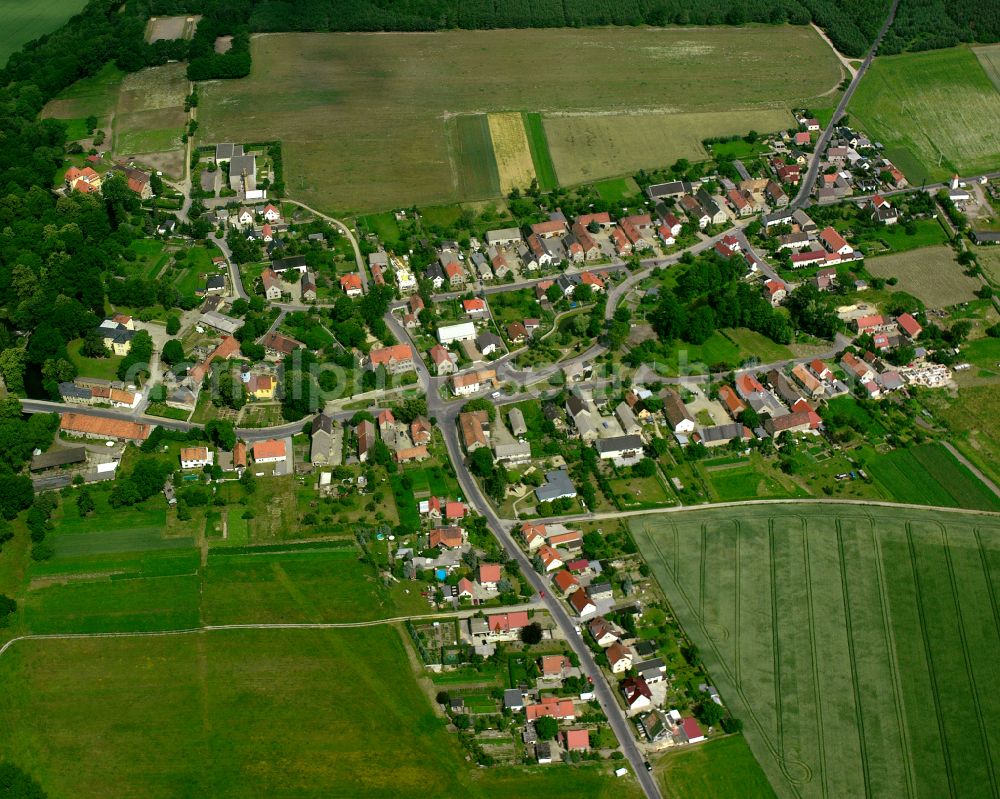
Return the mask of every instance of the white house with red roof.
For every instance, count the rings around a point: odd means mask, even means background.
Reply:
[[[845,256],[853,254],[853,249],[836,229],[830,225],[820,232],[819,239],[828,252],[833,254]]]
[[[351,273],[341,276],[340,283],[342,291],[349,297],[358,297],[362,295],[363,291],[363,286],[361,278],[358,273]]]
[[[272,204],[268,203],[263,210],[262,215],[265,220],[272,223],[279,222],[282,218],[279,209]]]

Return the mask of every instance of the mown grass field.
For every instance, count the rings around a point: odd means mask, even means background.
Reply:
[[[84,120],[87,116],[92,114],[98,117],[102,124],[106,124],[107,120],[114,111],[118,100],[118,93],[125,74],[110,62],[92,76],[80,80],[65,89],[54,99],[48,102],[42,112],[42,117],[51,117],[68,120]]]
[[[709,137],[743,134],[750,130],[769,132],[786,128],[794,122],[788,110],[775,108],[734,110],[730,112],[708,111],[704,112],[650,111],[604,115],[590,114],[546,114],[545,127],[553,160],[561,182],[568,185],[589,182],[611,176],[631,173],[640,169],[670,164],[679,158],[699,161],[707,156],[702,140]]]
[[[543,191],[548,191],[557,187],[558,181],[552,160],[541,114],[536,112],[523,112],[524,125],[528,139],[529,147],[539,188]]]
[[[730,736],[711,740],[699,746],[681,748],[662,757],[657,764],[658,778],[661,790],[667,799],[703,799],[707,797],[726,797],[730,799],[772,799],[775,794],[743,738],[739,736]]]
[[[500,191],[500,174],[491,136],[488,116],[484,114],[459,115],[448,121],[448,132],[450,156],[457,196],[469,199],[479,199],[498,195]]]
[[[831,90],[840,80],[841,68],[828,47],[810,27],[777,28],[514,30],[397,34],[288,34],[259,36],[252,41],[253,71],[247,79],[205,83],[199,106],[200,142],[255,140],[263,128],[282,141],[288,190],[298,198],[325,209],[364,211],[476,199],[465,192],[491,177],[469,178],[490,167],[479,146],[455,148],[465,140],[458,121],[469,115],[517,111],[541,113],[558,179],[567,184],[583,179],[578,171],[563,175],[563,164],[575,161],[574,153],[561,158],[550,120],[617,120],[617,140],[586,142],[582,131],[573,144],[580,155],[593,160],[588,177],[614,177],[640,166],[657,166],[694,154],[705,156],[699,140],[704,136],[784,127],[791,122],[787,109]],[[638,124],[643,130],[645,152],[627,148],[628,130]],[[659,113],[658,130],[629,115],[639,110]],[[714,112],[714,121],[687,117],[687,112]],[[529,129],[529,142],[536,142],[534,162],[539,160],[538,136]]]
[[[441,797],[464,796],[486,799],[545,796],[557,799],[629,799],[641,795],[633,778],[615,780],[610,765],[482,770],[465,763],[463,750],[418,685],[400,631],[390,627],[345,630],[225,631],[156,638],[106,639],[19,642],[0,659],[0,711],[7,731],[0,739],[0,755],[31,771],[53,799],[82,796],[208,796]]]
[[[877,58],[867,72],[849,106],[849,113],[870,135],[886,145],[886,154],[906,175],[912,184],[947,179],[954,172],[966,175],[994,169],[1000,156],[1000,93],[971,49],[958,48]]]
[[[734,714],[744,721],[747,741],[779,797],[910,796],[993,797],[1000,779],[994,754],[1000,744],[1000,701],[993,687],[1000,648],[1000,624],[996,595],[1000,573],[1000,521],[997,517],[816,504],[700,510],[631,520],[635,540],[664,589],[681,624],[700,651],[713,682]]]
[[[20,49],[24,44],[46,34],[53,32],[72,16],[82,10],[86,4],[85,0],[5,0],[0,0],[0,17],[3,21],[3,32],[0,36],[0,69],[5,65],[10,55]]]
[[[896,277],[899,281],[895,289],[909,293],[926,303],[929,307],[940,308],[975,299],[974,292],[982,286],[978,279],[965,275],[963,269],[955,259],[953,250],[949,246],[940,245],[865,260],[866,268],[872,275],[883,278]]]
[[[1000,500],[977,478],[941,445],[936,443],[921,445],[876,456],[867,462],[867,470],[893,501],[908,503],[970,508],[978,510],[1000,511]]]

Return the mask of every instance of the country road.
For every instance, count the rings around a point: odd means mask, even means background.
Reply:
[[[0,657],[16,643],[23,641],[40,640],[60,640],[112,638],[158,637],[211,632],[249,630],[332,630],[362,628],[388,625],[411,621],[435,620],[439,621],[470,617],[484,611],[480,606],[451,612],[412,615],[362,621],[358,622],[316,623],[275,623],[211,625],[172,630],[51,634],[31,634],[14,637],[0,646]],[[495,608],[496,612],[507,612],[523,610],[536,610],[539,606],[537,602],[531,602]]]
[[[813,152],[806,174],[802,180],[799,191],[790,204],[790,208],[796,209],[808,206],[811,193],[816,183],[822,158],[838,122],[843,116],[854,93],[871,64],[886,33],[894,20],[900,0],[893,0],[890,10],[877,36],[860,67],[853,76],[834,112],[829,123],[822,132]]]
[[[761,499],[642,509],[638,510],[577,514],[557,517],[533,518],[532,523],[545,524],[549,523],[583,521],[596,521],[657,514],[679,514],[728,508],[735,509],[751,506],[782,505],[838,505],[859,507],[882,507],[920,511],[930,511],[969,515],[979,515],[991,517],[1000,517],[1000,512],[951,507],[925,505],[865,499],[822,498],[818,497],[799,499]],[[515,520],[500,519],[501,523],[516,524]]]

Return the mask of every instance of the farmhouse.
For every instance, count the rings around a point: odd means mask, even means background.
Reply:
[[[630,466],[636,464],[645,457],[642,438],[637,435],[624,435],[601,439],[595,441],[595,447],[601,459],[611,459],[616,466]]]
[[[256,463],[275,463],[284,462],[287,458],[285,441],[277,439],[270,439],[256,442],[252,446],[252,452],[253,458]]]
[[[61,432],[93,439],[115,439],[140,443],[148,437],[151,429],[150,425],[114,419],[110,419],[74,413],[64,413],[60,419],[60,428]]]
[[[675,391],[669,388],[664,390],[661,396],[664,404],[663,411],[674,433],[691,433],[695,427],[695,420],[688,411],[680,395]]]
[[[202,468],[214,462],[214,452],[203,446],[197,447],[187,447],[181,448],[179,456],[182,469],[191,469]]]

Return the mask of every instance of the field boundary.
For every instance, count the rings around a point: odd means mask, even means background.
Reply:
[[[242,623],[207,625],[170,630],[77,633],[54,633],[28,634],[14,637],[0,646],[0,659],[15,644],[22,641],[41,640],[62,640],[108,638],[155,637],[241,630],[327,630],[350,629],[399,624],[407,621],[422,620],[431,620],[448,622],[471,616],[481,610],[477,608],[455,614],[421,614],[354,622]],[[535,608],[532,603],[510,606],[501,609],[512,610]]]

